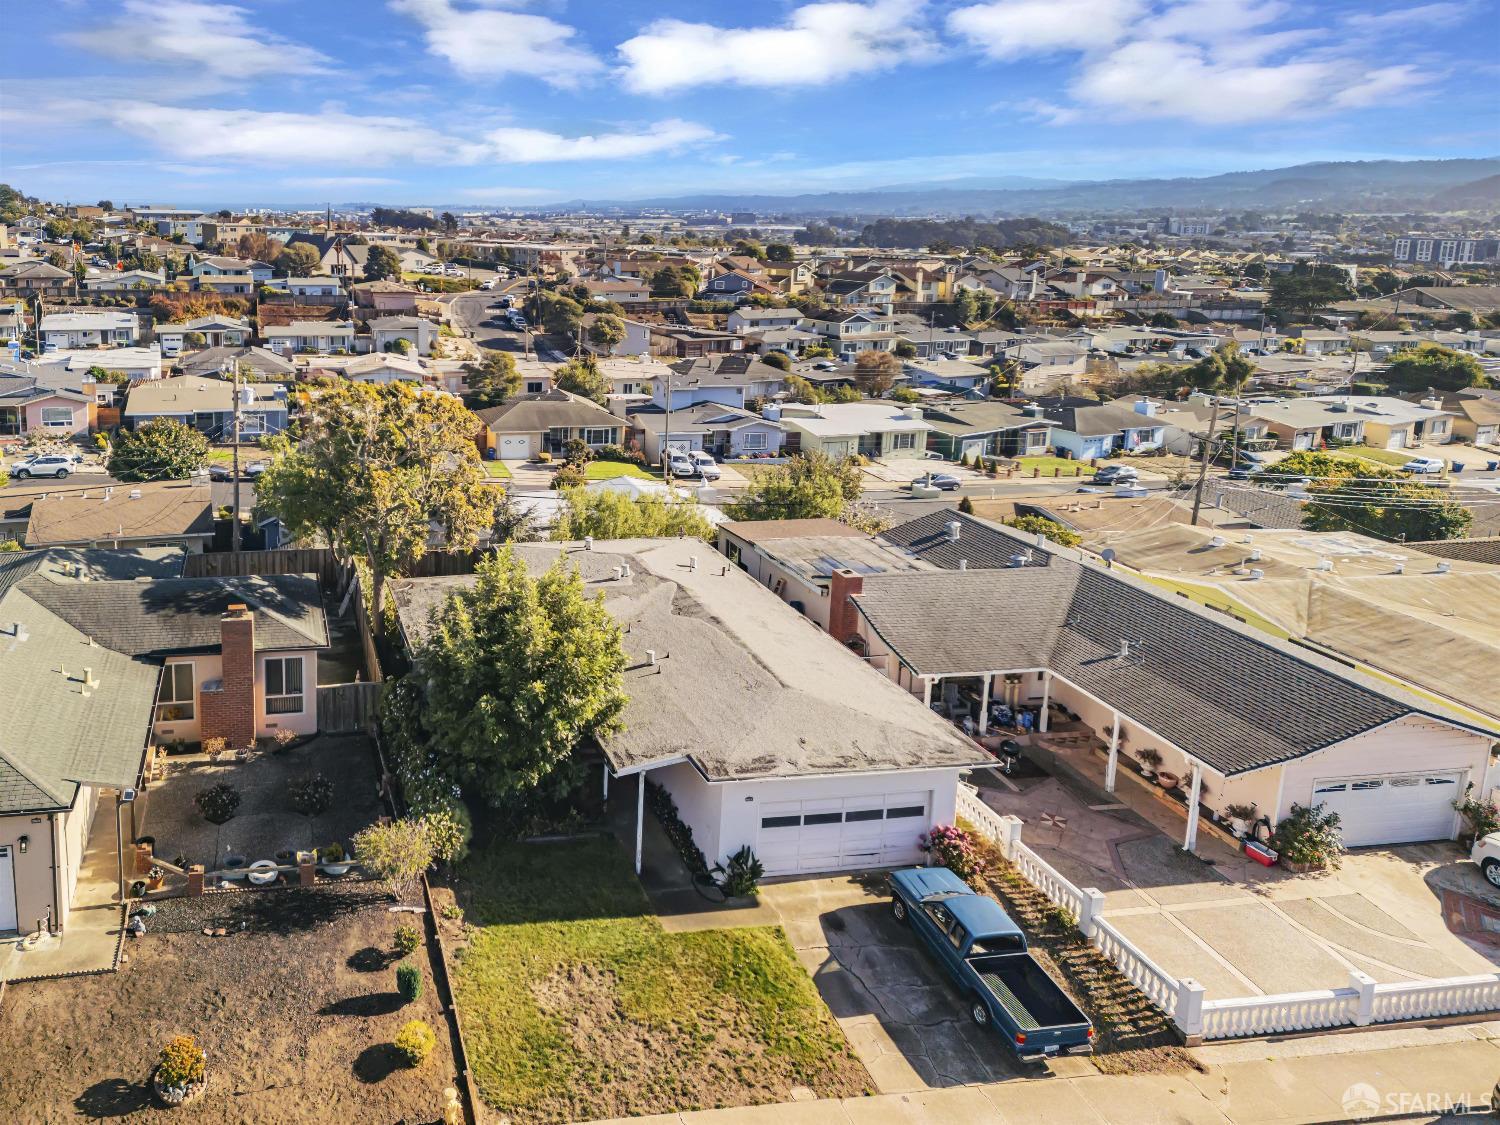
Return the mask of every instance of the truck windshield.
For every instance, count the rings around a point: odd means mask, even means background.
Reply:
[[[1024,941],[1020,935],[997,935],[979,939],[974,942],[970,951],[970,955],[994,954],[1019,952],[1024,949]]]

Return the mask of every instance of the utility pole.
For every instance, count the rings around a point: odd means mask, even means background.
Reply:
[[[232,463],[232,506],[231,551],[236,554],[241,550],[240,485],[239,444],[240,440],[241,414],[240,365],[237,361],[233,366],[233,423],[232,438],[233,442]]]
[[[665,426],[662,436],[661,445],[661,452],[664,482],[667,486],[669,499],[672,480],[669,445],[671,421],[673,406],[673,391],[672,372],[669,365],[668,373],[665,378],[666,388],[666,403]]]
[[[1196,526],[1199,520],[1206,478],[1210,461],[1214,454],[1215,444],[1215,433],[1217,429],[1219,410],[1219,394],[1217,388],[1214,396],[1209,427],[1204,443],[1198,478],[1195,489],[1191,520],[1191,524]]]

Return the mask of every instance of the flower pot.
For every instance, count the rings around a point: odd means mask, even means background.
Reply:
[[[206,1073],[202,1080],[175,1087],[165,1085],[159,1080],[159,1067],[153,1070],[150,1083],[152,1093],[161,1106],[168,1108],[174,1108],[191,1103],[203,1095],[207,1085]]]
[[[164,884],[165,876],[149,877],[146,881],[146,891],[156,891],[161,889]]]
[[[1181,779],[1175,774],[1168,771],[1161,771],[1156,774],[1154,779],[1156,784],[1164,790],[1170,790],[1176,788]]]
[[[1322,870],[1325,865],[1321,863],[1311,862],[1302,862],[1283,860],[1283,865],[1290,871],[1294,873],[1305,873]]]
[[[322,864],[320,868],[323,873],[328,875],[337,877],[347,874],[350,869],[351,865],[346,862],[337,863]]]

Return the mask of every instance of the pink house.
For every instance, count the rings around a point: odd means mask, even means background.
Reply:
[[[352,290],[357,306],[372,309],[379,313],[415,313],[419,291],[396,282],[381,280],[356,284]]]
[[[24,436],[31,433],[43,432],[63,437],[88,434],[97,418],[95,396],[74,391],[41,387],[34,381],[26,379],[0,379],[0,438]]]

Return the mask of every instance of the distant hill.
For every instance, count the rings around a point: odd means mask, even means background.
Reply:
[[[681,210],[749,211],[800,216],[853,215],[1058,215],[1089,212],[1204,208],[1241,210],[1288,206],[1337,210],[1381,210],[1426,209],[1452,191],[1456,200],[1470,199],[1473,191],[1483,201],[1500,171],[1500,158],[1446,160],[1325,162],[1193,178],[1042,182],[1024,186],[1014,183],[1019,177],[982,178],[897,185],[860,191],[784,195],[717,193],[611,201],[573,201],[547,210],[645,206]],[[1002,181],[1016,186],[987,186]],[[1458,201],[1444,206],[1469,206]]]
[[[1430,199],[1430,206],[1437,210],[1500,209],[1500,173],[1452,187],[1437,193]]]

